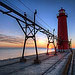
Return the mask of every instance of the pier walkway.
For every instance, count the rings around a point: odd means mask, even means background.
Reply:
[[[34,64],[35,55],[25,57],[27,58],[27,62],[19,62],[19,58],[12,59],[0,61],[0,75],[63,75],[60,73],[63,73],[67,62],[69,58],[69,56],[72,54],[69,52],[66,52],[62,53],[56,53],[58,54],[54,56],[54,55],[52,52],[50,55],[42,54],[39,55],[39,60],[41,60],[41,63],[39,64]]]
[[[73,73],[71,74],[75,75],[75,50],[73,50]]]

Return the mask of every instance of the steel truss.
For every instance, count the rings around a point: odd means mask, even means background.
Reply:
[[[55,53],[54,55],[58,55],[56,53],[56,49],[55,42],[53,41],[55,41],[54,37],[54,33],[55,29],[53,31],[53,36],[51,36],[47,35],[48,40],[47,49],[47,56],[49,54],[48,49],[49,51],[49,45],[52,43],[54,45]]]
[[[1,6],[7,9],[8,11],[5,11],[0,9],[0,12],[2,12],[4,14],[8,15],[9,16],[17,20],[16,20],[21,29],[21,28],[24,34],[25,34],[24,47],[23,48],[22,58],[20,59],[20,61],[26,61],[26,58],[24,58],[25,45],[26,45],[26,42],[29,38],[32,38],[34,40],[34,43],[35,43],[35,50],[36,50],[36,59],[34,60],[34,63],[40,63],[39,59],[38,59],[38,51],[37,51],[36,37],[35,37],[36,34],[39,31],[42,32],[43,34],[46,34],[48,38],[48,44],[47,44],[47,54],[48,54],[48,48],[50,43],[53,43],[55,49],[56,50],[56,47],[55,48],[54,39],[58,39],[57,36],[54,36],[54,33],[53,34],[48,31],[48,30],[45,29],[39,25],[35,23],[35,16],[37,14],[36,9],[34,13],[34,22],[27,18],[27,16],[25,12],[24,15],[21,14],[15,10],[10,7],[2,2],[0,1],[0,6]],[[21,18],[19,18],[11,14],[11,12],[17,15]],[[23,26],[23,23],[25,26]],[[55,32],[53,31],[53,32]],[[29,31],[28,30],[29,30]],[[56,53],[55,54],[56,54]]]

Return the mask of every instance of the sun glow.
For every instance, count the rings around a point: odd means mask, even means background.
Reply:
[[[51,49],[55,47],[53,46],[55,45],[51,44],[49,45],[49,49]]]
[[[49,46],[49,49],[53,48],[51,47],[53,46]]]

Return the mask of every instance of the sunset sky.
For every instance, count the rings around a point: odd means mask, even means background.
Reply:
[[[33,16],[35,9],[37,9],[36,24],[37,22],[37,21],[42,24],[42,27],[46,28],[44,29],[49,29],[50,32],[54,31],[52,30],[55,29],[55,33],[57,36],[57,31],[58,23],[57,16],[58,12],[61,8],[62,6],[66,11],[66,12],[68,15],[67,21],[68,31],[68,38],[71,39],[72,39],[72,48],[75,48],[75,16],[74,18],[75,14],[75,0],[0,0],[1,1],[2,1],[7,4],[11,7],[13,8],[22,14],[24,14],[24,12],[26,12],[29,19],[30,18],[32,20],[33,20]],[[16,21],[16,20],[8,16],[3,14],[0,11],[0,47],[23,47],[24,35],[24,34]],[[38,47],[42,47],[45,48],[47,44],[47,36],[44,34],[39,32],[36,34],[36,38]],[[34,47],[34,41],[31,39],[30,38],[27,42],[26,47]],[[2,9],[1,5],[0,8],[1,9]],[[47,22],[48,25],[46,25]],[[51,45],[52,47],[54,46],[52,45]],[[38,18],[40,17],[41,19]],[[44,23],[45,21],[46,23]]]

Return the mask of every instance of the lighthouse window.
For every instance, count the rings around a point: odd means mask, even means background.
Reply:
[[[60,11],[60,13],[65,13],[65,11]]]
[[[65,13],[65,11],[62,12]]]

